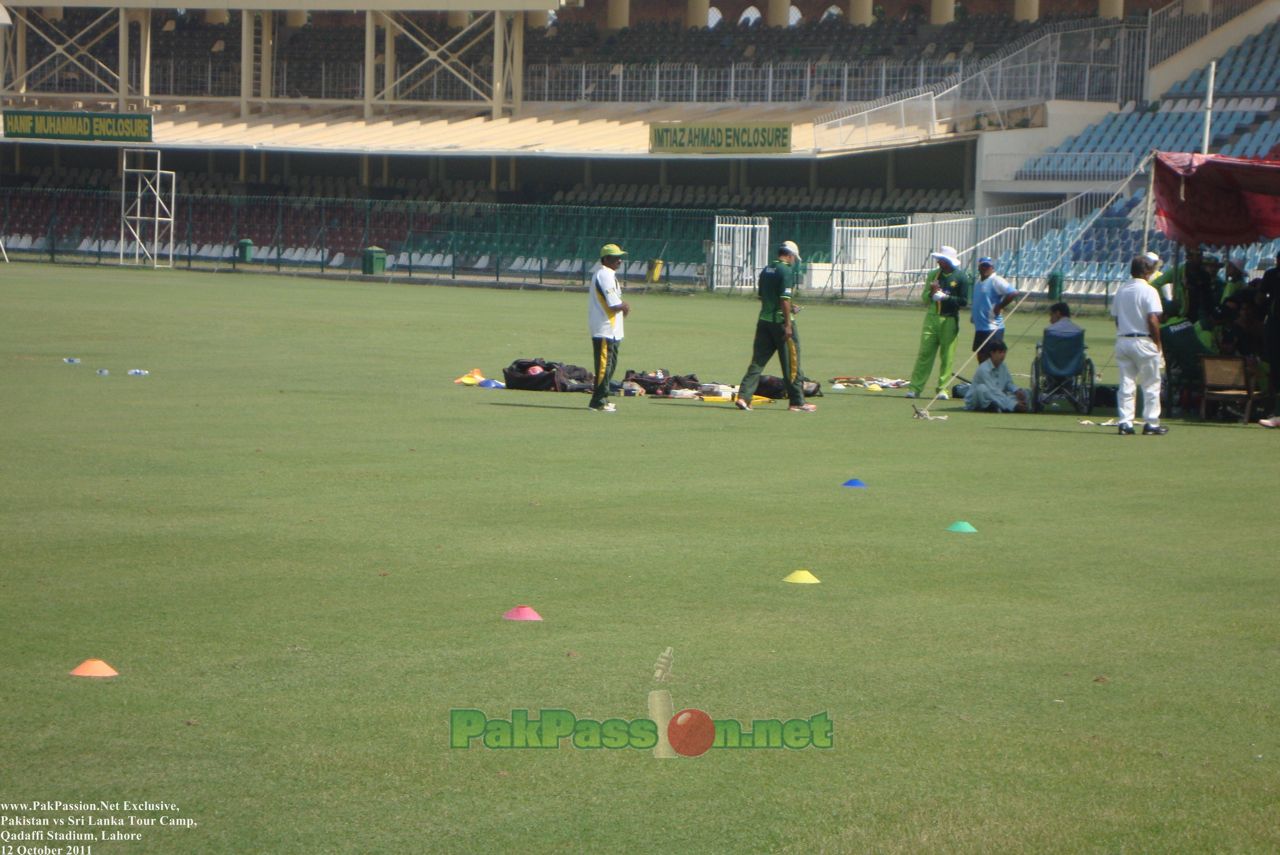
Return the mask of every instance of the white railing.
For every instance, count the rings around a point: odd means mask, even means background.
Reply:
[[[1115,193],[1080,193],[1052,207],[1014,206],[979,216],[952,216],[940,219],[913,217],[910,223],[886,225],[854,220],[833,220],[831,259],[826,279],[813,284],[827,295],[846,298],[909,300],[918,294],[925,276],[935,266],[929,254],[944,244],[957,249],[963,267],[972,271],[981,255],[997,259],[997,269],[1020,290],[1042,291],[1045,277],[1054,270],[1071,271],[1072,247],[1116,197]],[[1069,289],[1084,294],[1093,283],[1072,280]]]
[[[965,78],[948,80],[922,91],[904,93],[895,100],[834,111],[823,116],[815,123],[815,145],[821,151],[922,141],[959,132],[1030,125],[1036,120],[1034,108],[1052,99],[1116,102],[1119,97],[1121,24],[1055,30],[983,65]]]
[[[1000,274],[1022,291],[1041,291],[1045,278],[1053,271],[1069,271],[1073,247],[1116,197],[1116,193],[1087,192],[1075,195],[1029,219],[1010,221],[1007,216],[994,218],[989,223],[988,234],[974,244],[970,251],[974,259],[984,256],[994,258]],[[1068,290],[1080,291],[1085,289],[1068,287]]]
[[[1263,0],[1214,0],[1210,14],[1188,12],[1185,6],[1185,0],[1177,0],[1166,6],[1148,13],[1148,37],[1149,41],[1147,67],[1152,68],[1224,24],[1259,4]]]
[[[872,63],[819,63],[787,62],[758,64],[740,63],[723,66],[708,66],[692,63],[633,64],[575,63],[529,65],[525,70],[524,93],[525,101],[658,102],[722,103],[863,102],[877,99],[913,87],[929,85],[963,72],[965,62],[896,62],[884,60]]]

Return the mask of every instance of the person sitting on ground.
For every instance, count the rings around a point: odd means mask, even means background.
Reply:
[[[1069,305],[1064,302],[1056,302],[1049,307],[1050,325],[1044,329],[1044,336],[1057,336],[1068,337],[1083,333],[1083,328],[1071,321],[1071,311]]]
[[[978,366],[965,398],[965,409],[973,411],[998,412],[1027,412],[1027,395],[1025,391],[1017,387],[1004,363],[1007,355],[1007,346],[1002,340],[991,344],[988,360]]]

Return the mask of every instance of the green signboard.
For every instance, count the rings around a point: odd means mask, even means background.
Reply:
[[[131,114],[6,110],[3,114],[4,137],[14,139],[42,139],[131,143],[152,141],[152,116],[148,114]]]
[[[732,124],[689,122],[650,123],[650,152],[686,154],[747,154],[786,153],[791,151],[791,125],[786,123],[746,123]]]

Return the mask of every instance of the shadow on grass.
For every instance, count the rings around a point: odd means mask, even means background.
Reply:
[[[647,401],[669,406],[675,410],[687,410],[692,411],[737,413],[736,407],[726,404],[700,405],[696,402],[683,399],[676,399],[653,397],[648,397]],[[572,405],[491,401],[487,403],[492,406],[570,410],[587,410],[585,401],[581,404]],[[755,411],[764,411],[773,410],[783,412],[788,412],[786,406],[776,407],[769,405],[757,405]],[[623,407],[628,407],[632,404],[624,404]]]
[[[735,413],[739,412],[734,404],[718,402],[710,404],[703,402],[692,401],[688,399],[677,399],[652,396],[647,400],[669,407],[674,410],[682,409],[703,411]],[[770,405],[757,405],[752,411],[768,409]]]
[[[1074,435],[1089,435],[1111,437],[1118,437],[1115,427],[1089,429],[1089,426],[1077,426],[1073,430],[1065,427],[1054,427],[1050,426],[1040,427],[993,426],[994,429],[1018,432],[1043,432],[1062,433]]]
[[[1062,426],[1049,426],[1039,427],[1004,425],[996,428],[1000,430],[1050,432],[1077,434],[1093,434],[1101,436],[1114,437],[1118,436],[1116,426],[1106,426],[1098,425],[1094,426],[1076,425],[1073,430]],[[1183,422],[1176,422],[1171,426],[1167,420],[1162,420],[1162,424],[1170,428],[1171,433],[1187,429],[1193,430],[1202,429],[1239,429],[1247,426],[1237,423],[1189,421]],[[1141,421],[1136,422],[1137,435],[1141,435]]]
[[[495,406],[526,408],[560,409],[565,410],[584,410],[588,409],[585,398],[581,403],[575,404],[559,404],[527,403],[493,401],[487,403],[490,405]]]

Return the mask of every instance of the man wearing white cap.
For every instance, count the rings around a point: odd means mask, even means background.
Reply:
[[[1159,293],[1148,281],[1154,270],[1150,260],[1140,255],[1131,260],[1131,279],[1116,291],[1110,310],[1117,326],[1115,360],[1119,371],[1118,414],[1118,433],[1123,436],[1135,434],[1134,426],[1136,385],[1141,385],[1143,396],[1144,435],[1165,435],[1169,430],[1159,424],[1161,383],[1162,344],[1160,334],[1162,307]]]
[[[601,248],[601,266],[594,275],[589,292],[589,327],[592,335],[593,357],[593,390],[589,405],[590,410],[598,412],[615,412],[615,405],[608,401],[612,377],[616,368],[619,343],[623,338],[624,318],[630,311],[630,305],[621,299],[621,291],[614,272],[621,266],[622,258],[626,253],[616,244],[610,243]]]
[[[739,410],[752,411],[751,403],[764,368],[775,353],[779,356],[783,380],[790,402],[789,410],[795,412],[814,412],[817,406],[805,402],[799,362],[799,342],[793,319],[792,297],[795,279],[794,265],[800,260],[798,246],[788,239],[779,247],[777,260],[763,269],[758,278],[758,294],[761,304],[754,337],[752,361],[740,384],[735,403]]]
[[[969,276],[961,270],[957,252],[951,246],[943,246],[931,255],[938,265],[927,277],[921,300],[927,306],[919,350],[906,397],[919,397],[932,370],[935,354],[940,354],[937,393],[939,398],[946,399],[945,387],[950,380],[959,325],[959,310],[967,305],[969,290],[972,284]]]
[[[972,320],[975,327],[975,332],[972,349],[977,353],[980,364],[988,359],[991,348],[998,342],[1003,342],[1004,328],[1003,312],[1017,297],[1017,290],[995,271],[993,260],[987,256],[978,260],[979,280],[975,283],[972,307]]]
[[[1246,254],[1237,250],[1229,255],[1225,268],[1219,273],[1219,280],[1214,307],[1220,306],[1227,299],[1231,297],[1239,290],[1248,284],[1247,266],[1248,266]]]

